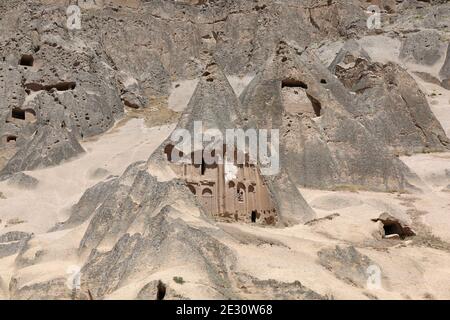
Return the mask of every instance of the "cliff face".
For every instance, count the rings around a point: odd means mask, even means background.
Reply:
[[[330,230],[307,230],[295,225],[322,219],[323,212],[312,207],[301,188],[387,192],[416,192],[421,186],[418,174],[398,157],[405,155],[449,151],[448,129],[435,116],[423,87],[431,84],[440,90],[449,89],[450,67],[449,47],[450,5],[446,1],[274,0],[191,0],[175,1],[153,0],[94,0],[81,3],[74,0],[2,0],[0,7],[0,188],[22,173],[47,172],[87,156],[93,152],[92,142],[120,131],[129,119],[142,119],[148,127],[165,127],[192,130],[194,121],[202,121],[207,128],[228,129],[280,129],[280,173],[264,178],[279,215],[277,229],[289,226],[293,236],[309,234],[303,239],[311,251],[299,253],[312,261],[311,252],[328,252],[318,255],[322,267],[340,263],[333,253],[346,252],[353,257],[343,261],[358,269],[358,284],[360,288],[368,259],[352,247],[345,249],[324,249],[328,240],[318,239]],[[273,245],[283,250],[293,244],[277,242],[277,230],[268,238],[216,223],[182,181],[171,170],[164,153],[170,138],[155,133],[156,146],[146,154],[137,142],[133,152],[145,154],[137,161],[133,154],[122,170],[112,173],[105,169],[91,173],[80,194],[72,195],[63,206],[49,209],[59,212],[50,231],[32,235],[33,226],[18,240],[7,241],[0,248],[0,257],[16,255],[14,266],[19,270],[0,280],[0,295],[15,298],[70,298],[72,292],[66,288],[61,270],[55,267],[45,279],[32,279],[25,269],[57,264],[54,259],[61,251],[81,266],[83,291],[78,297],[87,298],[87,289],[98,298],[123,294],[135,298],[152,298],[159,280],[168,269],[183,273],[186,266],[193,270],[196,294],[176,286],[167,288],[169,298],[211,297],[216,298],[267,298],[265,291],[284,298],[326,298],[328,293],[320,286],[310,288],[294,281],[258,279],[241,269],[239,244]],[[380,7],[382,25],[376,29],[367,28],[370,3]],[[71,248],[41,247],[53,236],[70,237]],[[375,240],[365,229],[367,238],[343,242],[365,248]],[[0,213],[10,211],[5,204]],[[116,155],[119,159],[125,151],[118,151]],[[108,148],[119,148],[112,142]]]

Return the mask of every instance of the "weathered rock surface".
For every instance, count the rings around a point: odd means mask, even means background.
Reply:
[[[352,185],[370,189],[387,190],[400,190],[407,187],[406,177],[409,173],[407,168],[388,151],[384,144],[380,143],[361,122],[354,118],[347,108],[356,102],[343,85],[306,50],[296,45],[281,42],[274,57],[269,61],[265,71],[256,77],[242,94],[243,116],[248,119],[247,126],[262,128],[280,128],[281,157],[281,167],[286,169],[291,179],[298,185],[321,188],[333,188],[344,185]],[[295,104],[295,108],[289,108],[289,100],[301,94],[306,94],[308,99]]]
[[[0,258],[12,255],[17,253],[25,247],[29,239],[31,239],[32,235],[25,232],[16,231],[12,231],[4,234],[0,235]]]
[[[343,48],[330,67],[346,87],[356,94],[354,103],[346,105],[346,109],[354,115],[375,136],[378,141],[383,142],[396,154],[408,154],[420,152],[446,151],[450,143],[442,127],[431,111],[425,96],[420,90],[414,79],[404,69],[392,62],[387,64],[373,63],[362,48],[357,49],[355,43],[351,42]]]
[[[155,280],[148,283],[141,289],[136,297],[136,300],[187,300],[187,298],[179,294],[171,287],[160,281]]]
[[[377,64],[354,42],[348,42],[327,69],[312,52],[326,42],[343,42],[372,33],[366,26],[368,1],[290,0],[283,1],[175,0],[103,0],[93,6],[82,5],[82,31],[67,31],[66,0],[4,0],[0,5],[0,178],[28,188],[37,182],[22,172],[58,165],[84,154],[83,139],[103,134],[126,114],[144,109],[163,114],[174,83],[199,78],[199,83],[176,128],[192,130],[194,121],[202,121],[204,126],[221,130],[236,128],[280,129],[281,151],[281,173],[265,178],[280,215],[279,227],[300,223],[308,225],[342,223],[348,216],[336,214],[314,220],[315,214],[298,190],[298,186],[325,189],[403,191],[410,187],[408,179],[415,177],[396,155],[424,152],[448,151],[449,141],[412,77],[396,63]],[[42,249],[38,240],[31,246],[32,233],[15,231],[0,235],[0,258],[18,254],[9,287],[4,276],[0,278],[0,297],[19,299],[90,299],[101,299],[134,288],[131,299],[162,299],[169,299],[190,299],[169,279],[187,269],[195,279],[188,285],[208,292],[209,298],[298,299],[327,299],[326,288],[312,289],[310,275],[296,266],[288,266],[295,276],[286,282],[267,277],[267,266],[261,279],[238,271],[238,247],[225,228],[208,216],[183,182],[172,175],[164,153],[167,140],[144,162],[132,163],[122,175],[114,176],[103,170],[92,171],[88,179],[108,178],[87,189],[75,205],[70,208],[68,221],[58,224],[39,239],[62,241]],[[384,28],[376,32],[387,32],[393,37],[405,36],[400,56],[403,61],[429,67],[441,59],[450,17],[450,5],[444,1],[386,1],[372,1],[382,7]],[[319,270],[347,289],[349,283],[363,292],[368,276],[367,269],[375,262],[352,246],[323,248],[318,253]],[[323,237],[306,226],[298,226],[302,240],[290,234],[281,241],[262,241],[259,228],[236,226],[248,243],[238,243],[250,250],[275,244],[269,253],[291,253],[291,245],[316,247],[336,240]],[[63,270],[49,270],[44,279],[33,274],[61,252],[82,265],[81,291],[70,290]],[[413,232],[407,225],[388,215],[377,219],[387,237],[403,236]],[[254,77],[238,99],[225,75]],[[314,205],[322,210],[346,209],[349,202],[325,200]],[[439,74],[443,87],[450,86],[449,56]],[[14,217],[4,226],[19,228],[23,220]],[[149,125],[160,124],[155,119]]]
[[[18,280],[14,278],[10,280],[9,291],[11,299],[18,300],[67,300],[72,299],[73,293],[67,285],[67,278],[62,277],[43,282],[20,286],[21,284]]]
[[[29,189],[33,189],[37,187],[40,181],[22,172],[20,172],[12,175],[11,176],[8,180],[8,185],[14,186],[20,188]]]
[[[400,51],[400,59],[404,61],[411,62],[418,64],[431,66],[436,63],[440,59],[441,55],[441,51],[442,47],[439,34],[436,30],[425,30],[407,35],[402,44]]]
[[[317,293],[302,285],[300,281],[295,281],[291,283],[282,282],[271,279],[267,280],[261,280],[246,274],[239,273],[237,277],[239,283],[246,288],[246,293],[250,295],[254,299],[265,297],[270,297],[271,300],[285,300],[289,299],[302,300],[326,300],[327,298]]]
[[[362,254],[352,246],[343,247],[337,246],[334,248],[327,248],[323,249],[318,252],[319,262],[321,265],[331,272],[337,277],[351,284],[362,288],[366,287],[368,277],[367,268],[375,263],[370,258]]]
[[[100,296],[112,292],[129,279],[137,276],[150,275],[173,264],[188,265],[204,273],[210,283],[220,288],[218,293],[223,297],[232,297],[229,276],[229,269],[233,260],[232,254],[226,247],[203,231],[188,226],[181,221],[172,221],[167,217],[168,209],[166,208],[154,217],[148,217],[143,233],[125,234],[119,239],[111,251],[104,253],[93,251],[87,263],[82,269],[83,279],[95,296]]]
[[[219,66],[214,62],[210,62],[206,67],[194,93],[187,107],[180,120],[176,129],[184,129],[189,131],[194,137],[194,127],[195,121],[201,121],[203,126],[203,130],[212,129],[218,129],[222,134],[224,139],[226,139],[226,129],[234,129],[243,128],[246,120],[241,114],[242,107],[231,86]],[[266,182],[278,208],[282,223],[288,224],[290,223],[305,222],[315,217],[313,210],[307,204],[292,181],[281,164],[281,169],[279,173],[262,177]],[[164,153],[165,147],[169,144],[175,144],[169,137],[154,153],[149,160],[149,165],[162,166],[167,163],[167,159]],[[203,140],[203,147],[207,146],[209,142]]]
[[[441,69],[439,74],[441,78],[443,87],[447,89],[448,90],[450,90],[450,43],[447,48],[446,58],[444,64]]]

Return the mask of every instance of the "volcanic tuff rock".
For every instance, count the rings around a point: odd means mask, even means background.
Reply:
[[[370,258],[362,254],[352,246],[343,247],[341,246],[337,246],[334,248],[324,248],[318,252],[319,263],[332,272],[339,278],[354,285],[361,287],[365,287],[367,282],[367,268],[375,263],[369,259]]]
[[[243,128],[246,120],[240,113],[243,109],[227,79],[221,70],[219,65],[214,62],[210,62],[206,67],[189,103],[178,124],[177,129],[187,129],[193,137],[194,131],[194,121],[201,121],[203,125],[203,130],[212,129],[217,129],[221,131],[225,140],[226,129]],[[270,175],[262,177],[268,185],[271,193],[275,200],[282,222],[288,224],[292,222],[304,222],[314,218],[314,212],[307,204],[282,166],[281,167],[281,172],[275,175]],[[169,137],[152,156],[149,160],[149,166],[164,166],[164,162],[167,161],[163,156],[165,147],[169,144],[175,144]],[[203,142],[205,148],[208,143]]]
[[[435,30],[424,30],[419,32],[407,35],[402,43],[402,47],[400,49],[400,59],[404,61],[411,62],[419,64],[428,65],[432,65],[436,63],[440,59],[441,55],[442,41],[441,43],[439,33]]]
[[[356,42],[350,42],[343,47],[330,67],[346,87],[356,94],[354,103],[346,105],[347,110],[360,120],[364,125],[378,140],[383,142],[394,152],[398,154],[435,151],[445,151],[450,143],[442,127],[431,111],[425,96],[420,90],[417,84],[408,72],[396,64],[391,62],[384,64],[372,62],[362,48]]]
[[[5,94],[0,111],[0,116],[7,125],[0,128],[3,148],[13,149],[17,154],[6,167],[2,174],[57,164],[80,154],[82,150],[76,141],[106,131],[123,113],[124,107],[141,108],[157,97],[168,97],[171,79],[196,77],[202,73],[211,53],[228,75],[262,71],[280,40],[293,41],[303,47],[324,37],[346,37],[364,32],[364,14],[359,1],[305,1],[301,3],[290,1],[277,4],[267,0],[256,4],[246,1],[210,1],[193,4],[183,4],[172,1],[152,1],[150,6],[144,1],[134,1],[138,6],[119,1],[102,1],[96,6],[83,6],[83,30],[68,32],[65,28],[66,16],[58,1],[46,0],[45,6],[35,2],[24,3],[13,0],[8,0],[3,7],[4,16],[1,54],[4,58],[1,68],[6,74],[0,82]],[[9,122],[14,108],[34,116],[34,120],[15,119]],[[41,157],[33,151],[46,148],[50,150]],[[46,125],[51,126],[42,132],[36,129]],[[56,144],[55,136],[63,137]],[[128,50],[135,46],[140,50]],[[392,9],[392,4],[383,4]],[[126,6],[121,9],[117,4]]]
[[[419,251],[425,258],[408,265],[407,253],[376,243],[362,231],[353,238],[346,232],[353,229],[347,212],[318,218],[297,187],[337,190],[410,191],[415,175],[397,156],[425,152],[448,151],[449,141],[419,87],[407,69],[394,62],[381,63],[374,58],[370,47],[361,48],[356,40],[375,36],[366,26],[368,1],[363,0],[285,0],[213,0],[103,0],[92,6],[82,6],[82,31],[67,31],[66,5],[79,1],[51,0],[2,0],[0,4],[0,182],[10,204],[18,191],[7,184],[36,185],[34,179],[21,171],[37,170],[40,191],[42,169],[90,155],[85,143],[121,128],[122,120],[141,111],[174,114],[168,107],[168,98],[184,80],[200,79],[196,88],[176,127],[192,131],[194,121],[202,121],[205,128],[280,129],[280,174],[264,178],[279,213],[279,223],[274,227],[233,225],[249,242],[244,245],[231,236],[233,231],[204,212],[198,200],[171,169],[163,150],[171,141],[164,136],[154,152],[115,170],[114,163],[107,169],[91,170],[81,192],[46,206],[46,211],[58,211],[44,217],[56,225],[48,232],[32,236],[30,223],[5,225],[0,234],[0,259],[12,265],[11,276],[0,276],[1,297],[23,299],[77,299],[121,297],[156,299],[163,279],[166,298],[269,298],[328,299],[328,290],[348,299],[342,291],[350,290],[360,299],[366,284],[367,268],[392,250],[396,254],[384,259],[395,262],[398,255],[413,276],[425,263],[446,261],[445,251]],[[450,24],[450,4],[445,1],[371,1],[384,9],[382,35],[403,42],[393,60],[416,64],[426,69],[446,60],[440,71],[429,74],[448,87],[450,79],[450,52],[443,58]],[[359,197],[341,202],[331,193],[313,202],[317,210],[354,208],[361,226],[373,223],[363,217],[367,208]],[[66,286],[66,262],[80,265],[82,288],[76,294]],[[330,66],[322,64],[314,52],[329,45],[338,48]],[[235,76],[252,79],[238,98],[231,84]],[[334,232],[315,233],[311,225],[336,225]],[[255,242],[250,239],[263,239],[261,232],[283,240]],[[174,275],[186,278],[186,285],[171,282]],[[331,283],[316,283],[315,272]],[[267,254],[264,264],[253,252]],[[411,281],[433,278],[428,273]],[[385,292],[401,294],[397,286]],[[398,276],[386,267],[386,276]],[[447,276],[446,269],[432,271]],[[67,221],[61,222],[61,214],[68,214]],[[35,277],[42,268],[46,274]]]
[[[12,231],[4,234],[0,236],[0,258],[12,255],[18,252],[25,247],[27,242],[31,239],[32,235],[25,232],[16,231]]]
[[[444,87],[449,90],[450,90],[450,42],[447,48],[446,58],[445,62],[440,71],[440,74],[439,72],[442,81],[443,87]]]
[[[36,188],[39,183],[39,180],[28,175],[22,172],[21,172],[14,174],[8,178],[8,185],[11,185],[19,188],[30,189]]]
[[[355,99],[342,84],[324,67],[319,63],[317,58],[306,49],[293,44],[280,42],[275,54],[266,67],[265,71],[257,75],[241,95],[242,113],[248,120],[248,126],[255,125],[260,128],[280,128],[281,152],[281,167],[285,168],[296,184],[310,187],[329,188],[346,185],[355,185],[378,190],[401,190],[407,187],[406,177],[409,173],[407,168],[387,150],[386,146],[372,136],[369,130],[347,110],[356,104]],[[289,108],[289,99],[294,99],[295,108]]]

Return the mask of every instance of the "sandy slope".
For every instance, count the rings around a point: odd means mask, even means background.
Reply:
[[[97,139],[82,143],[86,153],[77,159],[65,163],[60,166],[27,172],[26,173],[38,179],[39,184],[36,190],[23,190],[7,186],[6,182],[0,183],[0,190],[7,198],[0,201],[0,216],[2,220],[1,229],[9,219],[17,218],[26,222],[11,226],[7,228],[8,231],[17,230],[39,233],[45,232],[57,222],[65,220],[67,216],[67,209],[77,202],[85,190],[110,175],[120,175],[130,163],[141,160],[146,160],[153,151],[170,133],[174,125],[151,128],[147,128],[142,120],[132,119],[123,125],[110,131]]]

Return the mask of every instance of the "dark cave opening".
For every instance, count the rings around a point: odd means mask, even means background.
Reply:
[[[257,216],[257,212],[256,211],[252,211],[251,216],[251,221],[252,223],[256,223]]]
[[[402,240],[406,236],[404,232],[403,233],[403,229],[399,223],[395,222],[384,222],[383,227],[385,234],[385,236],[396,234],[398,234]]]
[[[157,286],[157,293],[156,300],[163,300],[166,294],[166,286],[160,279]]]
[[[58,91],[64,91],[71,90],[75,89],[76,85],[76,83],[74,82],[60,82],[62,83],[53,84],[55,85],[48,86],[47,90],[54,88]]]
[[[13,108],[12,111],[11,115],[12,117],[13,118],[21,120],[25,120],[25,111],[19,108]]]
[[[307,84],[301,81],[292,79],[286,79],[282,81],[282,88],[287,87],[292,87],[297,88],[308,89],[308,88]]]
[[[6,137],[6,142],[8,143],[14,141],[14,142],[17,141],[17,137],[18,136],[10,135]]]
[[[68,81],[70,82],[62,82],[54,84],[47,85],[43,85],[38,83],[32,82],[34,83],[28,83],[24,85],[25,88],[30,91],[38,91],[42,90],[51,91],[52,89],[56,89],[58,91],[63,91],[74,90],[76,87],[76,82]]]
[[[30,54],[26,54],[22,55],[19,61],[19,65],[24,66],[32,67],[34,63],[34,59],[32,55]]]

